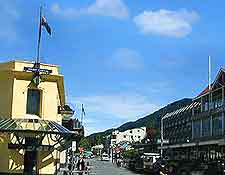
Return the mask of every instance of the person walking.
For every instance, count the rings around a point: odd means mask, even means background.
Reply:
[[[85,162],[83,157],[81,157],[80,162],[80,170],[83,170],[81,171],[85,170]]]
[[[83,172],[85,169],[85,162],[82,156],[81,156],[77,163],[77,170],[82,171],[80,172],[77,174],[82,175],[83,174],[82,170]]]

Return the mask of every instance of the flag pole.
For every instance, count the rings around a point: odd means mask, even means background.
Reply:
[[[208,83],[209,91],[209,109],[211,109],[212,96],[211,89],[212,89],[211,84],[211,56],[208,56],[208,67],[209,65],[208,70],[208,81],[209,85]]]
[[[40,49],[41,35],[42,32],[41,27],[42,23],[41,25],[42,11],[42,6],[40,6],[40,10],[39,23],[39,28],[38,37],[38,41],[37,52],[36,65],[38,65],[39,68],[40,60]]]
[[[212,57],[208,56],[208,67],[209,65],[208,69],[209,73],[208,71],[208,80],[209,86],[209,90],[211,90],[211,58]]]

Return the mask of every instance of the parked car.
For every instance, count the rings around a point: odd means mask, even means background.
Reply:
[[[219,160],[217,160],[211,161],[207,163],[207,169],[204,175],[209,175],[214,174],[221,175],[225,175],[225,159],[223,158]]]
[[[153,173],[154,171],[154,170],[153,166],[160,157],[161,156],[157,153],[144,153],[142,157],[143,157],[143,166],[144,172],[149,173]],[[156,163],[155,167],[157,165]]]
[[[110,159],[108,154],[104,153],[103,153],[101,157],[101,160],[104,161],[109,161]]]
[[[130,158],[128,162],[128,168],[131,170],[135,170],[135,162],[136,162],[135,158]]]
[[[209,170],[209,166],[205,163],[204,163],[199,160],[170,160],[165,162],[164,161],[164,166],[161,166],[161,170],[160,171],[164,174],[184,175],[190,175],[194,174],[205,175],[212,175],[210,174],[206,174]],[[217,174],[215,175],[220,175],[216,173],[216,171],[213,171]]]
[[[143,172],[143,168],[144,164],[143,159],[142,157],[136,157],[134,167],[135,167],[135,171],[139,172],[139,173]]]
[[[164,159],[158,158],[155,163],[153,163],[152,171],[149,173],[151,173],[155,175],[159,175],[161,173],[159,172],[164,173],[166,173],[164,174],[168,173],[167,169],[168,165],[167,167],[168,161]]]

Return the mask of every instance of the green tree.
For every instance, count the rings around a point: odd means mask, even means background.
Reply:
[[[125,150],[122,154],[123,157],[126,158],[133,158],[137,157],[138,153],[138,151],[134,149],[129,149],[131,150]]]
[[[100,134],[97,134],[96,137],[96,145],[104,144],[102,145],[104,145],[106,140],[104,135]]]
[[[156,121],[152,119],[151,119],[147,122],[146,127],[146,140],[147,138],[150,142],[154,142],[158,139],[156,138],[160,138],[160,130],[156,125]]]
[[[79,146],[82,147],[87,150],[91,149],[91,143],[89,139],[84,137],[84,138],[81,139],[79,143]]]
[[[156,122],[153,118],[149,120],[146,124],[146,128],[156,128]]]

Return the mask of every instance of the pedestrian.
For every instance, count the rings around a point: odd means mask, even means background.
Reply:
[[[85,170],[85,162],[83,157],[81,157],[80,162],[81,170]]]
[[[175,175],[175,167],[171,165],[170,167],[169,165],[168,171],[168,175]]]
[[[89,162],[87,162],[85,170],[86,169],[88,172],[90,170],[90,166]]]
[[[78,158],[77,161],[76,166],[77,170],[80,170],[80,158]]]
[[[72,171],[76,169],[77,157],[76,156],[72,156],[72,163],[71,161],[72,167]]]
[[[79,170],[85,170],[85,163],[83,157],[80,157],[79,161],[78,159],[77,168]]]

